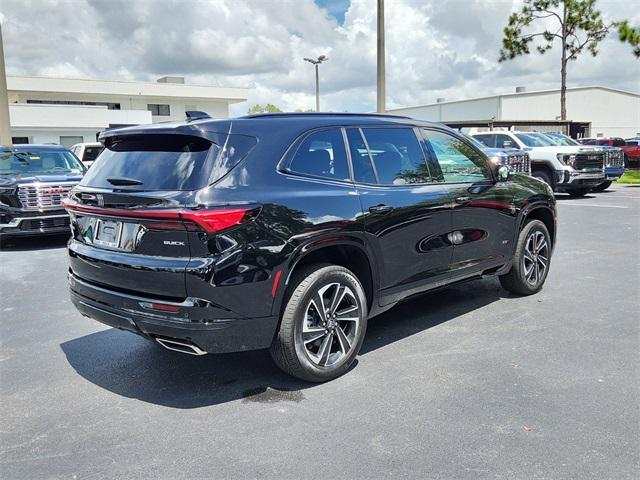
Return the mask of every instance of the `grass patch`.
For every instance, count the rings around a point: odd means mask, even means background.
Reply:
[[[616,182],[623,184],[640,184],[640,169],[626,169],[624,175]]]

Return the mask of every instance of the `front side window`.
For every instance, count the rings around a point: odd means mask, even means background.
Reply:
[[[625,142],[626,146],[638,146],[639,144],[639,142],[637,141],[627,141]]]
[[[514,147],[514,143],[512,139],[507,135],[503,134],[496,134],[495,139],[495,146],[498,148],[512,148]]]
[[[148,103],[147,108],[152,114],[152,116],[170,116],[170,106],[167,104],[149,104]]]
[[[483,144],[484,146],[492,148],[495,146],[495,136],[492,134],[477,134],[472,137],[474,138]]]
[[[298,173],[322,177],[334,180],[346,181],[350,180],[346,156],[345,146],[341,130],[337,128],[315,132],[309,135],[301,142],[294,155],[289,166],[289,170]]]
[[[428,145],[431,149],[434,156],[442,172],[442,179],[448,183],[463,183],[476,182],[491,178],[491,174],[483,157],[469,145],[461,140],[447,133],[433,130],[423,129],[422,132]]]
[[[389,185],[399,185],[431,182],[428,168],[419,143],[412,128],[364,128],[363,131],[375,169],[377,175],[378,183]]]

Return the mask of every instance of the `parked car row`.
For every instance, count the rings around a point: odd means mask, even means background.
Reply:
[[[499,131],[476,133],[471,135],[487,147],[494,148],[510,148],[515,147],[529,153],[531,163],[531,175],[547,183],[556,192],[564,192],[577,197],[586,195],[589,191],[602,191],[609,187],[612,181],[621,177],[624,172],[624,153],[620,147],[582,145],[569,137],[560,133],[547,133],[523,131]]]

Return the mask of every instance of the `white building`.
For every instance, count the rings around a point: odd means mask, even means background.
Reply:
[[[83,79],[7,76],[7,85],[12,137],[14,143],[58,143],[68,146],[81,142],[95,141],[98,133],[106,128],[184,119],[186,110],[205,111],[213,118],[228,118],[230,104],[245,101],[247,97],[247,88],[227,88],[184,84],[183,77],[162,77],[156,83]]]
[[[448,101],[441,99],[432,104],[390,109],[389,113],[411,116],[419,119],[445,123],[451,126],[484,129],[491,127],[502,128],[535,129],[541,131],[555,131],[562,129],[574,136],[617,136],[625,138],[640,135],[640,94],[599,86],[567,88],[567,122],[560,122],[560,90],[527,91],[522,87],[517,87],[516,92],[472,99]]]

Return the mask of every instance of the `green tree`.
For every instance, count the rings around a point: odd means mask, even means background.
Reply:
[[[633,48],[633,53],[635,56],[640,58],[640,26],[632,27],[626,20],[619,23],[618,29],[618,33],[619,39],[623,42],[629,43]]]
[[[252,107],[248,110],[248,114],[267,113],[281,112],[282,110],[280,109],[276,106],[270,103],[267,104],[263,106],[258,104],[257,104]]]
[[[505,28],[500,53],[499,62],[511,60],[521,55],[530,54],[530,47],[533,43],[538,53],[543,54],[550,50],[558,40],[561,45],[561,119],[566,121],[566,91],[568,62],[576,59],[585,49],[596,57],[598,43],[607,36],[610,30],[616,23],[605,23],[600,12],[595,7],[596,0],[525,0],[520,11],[512,13]]]

